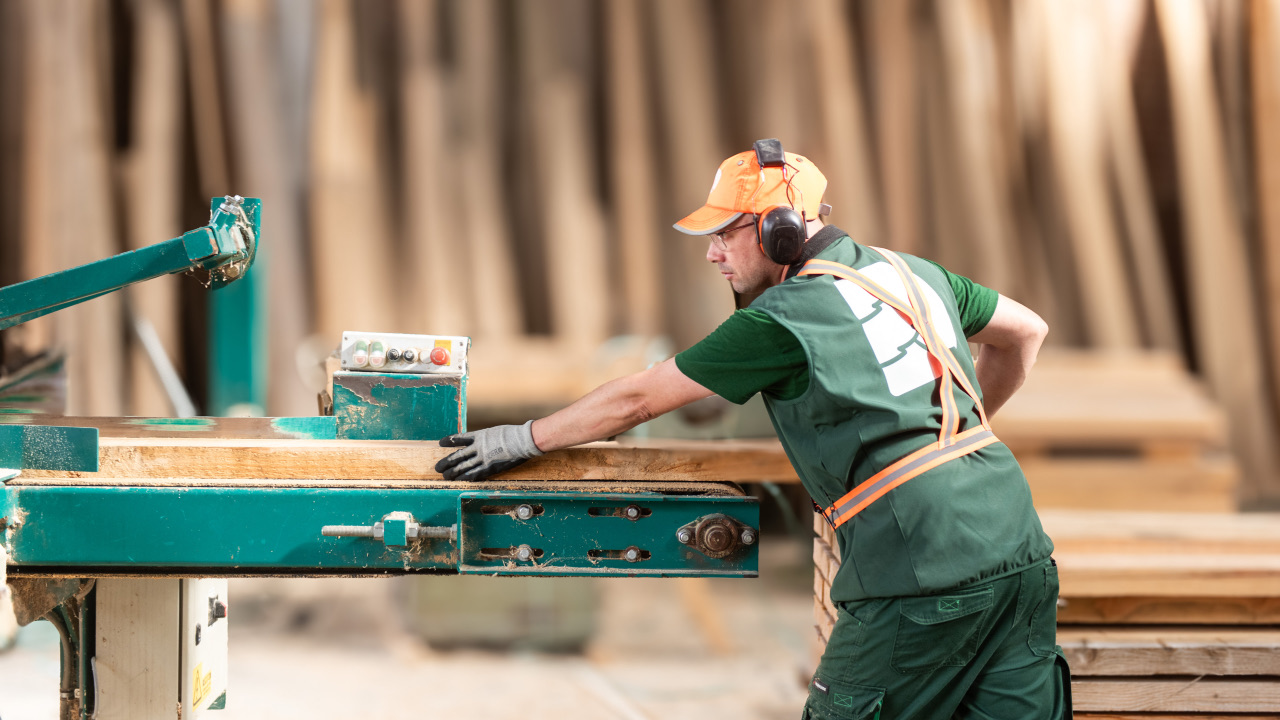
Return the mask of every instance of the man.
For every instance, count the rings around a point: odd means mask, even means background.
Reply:
[[[750,306],[739,310],[702,342],[647,370],[607,383],[547,418],[445,438],[442,446],[465,446],[436,465],[449,479],[478,480],[551,450],[602,439],[714,393],[738,404],[761,392],[779,437],[814,504],[835,528],[843,563],[829,590],[840,615],[809,690],[805,718],[1070,718],[1069,674],[1055,639],[1058,584],[1051,543],[1040,526],[1025,478],[1007,447],[994,438],[987,420],[1021,386],[1048,328],[1034,312],[1003,296],[919,258],[864,247],[821,219],[826,179],[812,163],[770,140],[722,162],[706,204],[674,226],[686,234],[710,236],[707,258]],[[975,364],[965,340],[981,345]]]

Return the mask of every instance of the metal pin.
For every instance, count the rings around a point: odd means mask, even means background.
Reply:
[[[754,544],[756,540],[756,532],[752,529],[748,528],[743,530],[740,537],[743,544],[748,545]]]
[[[683,544],[687,544],[691,541],[692,537],[691,532],[687,529],[680,529],[677,533],[677,538],[679,542]]]

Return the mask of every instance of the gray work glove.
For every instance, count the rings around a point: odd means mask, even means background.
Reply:
[[[534,443],[531,428],[532,420],[522,425],[501,425],[477,431],[448,436],[439,441],[441,447],[462,447],[439,461],[434,468],[448,480],[479,481],[517,466],[529,459],[544,454]]]

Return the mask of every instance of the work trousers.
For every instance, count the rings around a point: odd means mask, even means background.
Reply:
[[[1057,720],[1071,717],[1070,674],[1060,647],[1056,646],[1056,611],[1059,589],[1056,564],[1049,559],[1024,571],[938,595],[874,599],[837,604],[838,619],[809,690],[802,718],[816,720]]]

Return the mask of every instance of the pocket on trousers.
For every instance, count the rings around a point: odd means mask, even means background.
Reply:
[[[1033,654],[1040,657],[1052,657],[1056,652],[1057,603],[1059,592],[1058,571],[1055,563],[1044,564],[1043,589],[1039,602],[1031,614],[1028,632],[1028,647]]]
[[[827,683],[819,676],[815,676],[809,685],[809,694],[802,717],[805,720],[879,720],[885,692],[884,688],[869,686]]]
[[[975,655],[986,616],[994,601],[994,590],[990,586],[979,590],[949,595],[907,598],[901,600],[901,612],[890,665],[899,672],[908,673],[928,672],[943,666],[960,666],[969,662]]]

